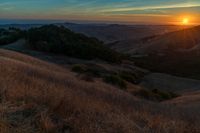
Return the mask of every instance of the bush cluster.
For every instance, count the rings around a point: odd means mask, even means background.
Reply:
[[[109,75],[104,77],[104,81],[107,83],[112,84],[121,88],[122,89],[126,89],[127,87],[126,83],[120,76],[116,75]]]
[[[162,101],[172,99],[178,97],[179,95],[173,92],[162,91],[157,89],[150,90],[144,89],[142,89],[133,94],[140,97],[141,97],[145,99],[156,101]]]

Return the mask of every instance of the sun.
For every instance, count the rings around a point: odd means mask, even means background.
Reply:
[[[183,18],[182,23],[184,25],[188,25],[189,23],[189,19],[187,18]]]

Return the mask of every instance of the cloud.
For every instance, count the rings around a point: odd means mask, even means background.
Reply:
[[[8,2],[3,2],[5,3],[0,3],[0,11],[9,11],[14,9],[14,5],[13,7],[12,3]]]
[[[198,4],[179,4],[175,5],[171,5],[155,6],[151,6],[135,7],[128,7],[122,8],[106,9],[99,11],[102,12],[119,12],[132,11],[147,10],[152,10],[169,9],[180,8],[184,8],[199,7],[200,5],[200,4],[196,5]]]

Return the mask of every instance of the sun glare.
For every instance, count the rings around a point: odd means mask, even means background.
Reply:
[[[189,23],[189,19],[188,18],[184,18],[182,21],[183,26],[184,25],[188,25]]]

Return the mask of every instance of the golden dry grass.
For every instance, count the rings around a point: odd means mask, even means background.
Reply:
[[[0,133],[63,133],[67,132],[80,133],[147,133],[184,133],[182,132],[195,133],[200,132],[200,128],[198,126],[200,118],[193,116],[197,114],[198,110],[191,115],[189,111],[180,109],[170,105],[163,105],[159,103],[153,103],[135,98],[135,97],[128,93],[115,88],[100,81],[88,82],[78,79],[74,74],[68,70],[54,64],[49,63],[24,55],[18,53],[5,50],[0,50],[0,97],[1,101],[0,106]]]

